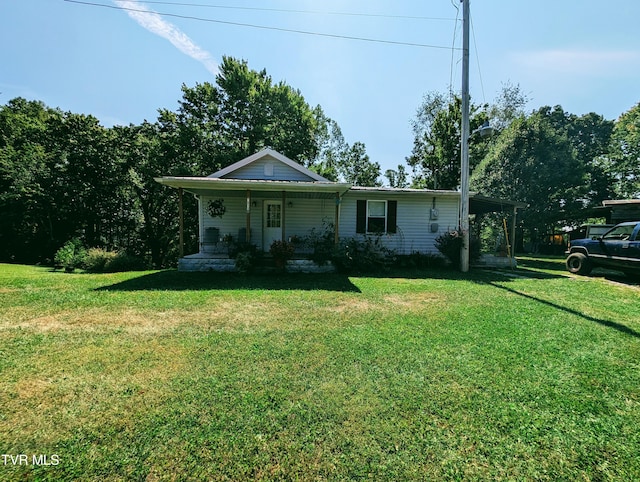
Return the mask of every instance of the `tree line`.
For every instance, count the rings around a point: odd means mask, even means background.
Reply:
[[[471,106],[471,132],[477,131],[486,121],[493,126],[495,133],[490,137],[470,136],[470,188],[484,195],[523,202],[529,206],[518,215],[521,235],[534,243],[564,227],[576,226],[594,217],[592,208],[602,205],[602,200],[635,198],[640,196],[640,103],[614,121],[592,112],[581,116],[567,112],[560,106],[545,106],[528,113],[523,110],[528,101],[518,86],[506,85],[493,104]],[[413,172],[411,186],[438,189],[457,189],[460,181],[460,157],[461,101],[459,97],[436,93],[426,94],[413,122],[414,146],[406,162]],[[387,172],[387,176],[392,183],[401,180],[408,184],[403,166],[399,166],[398,171]]]
[[[380,165],[369,158],[364,143],[347,144],[337,123],[326,115],[320,106],[311,107],[299,91],[283,82],[274,82],[267,72],[251,70],[246,62],[225,56],[214,84],[206,83],[183,87],[177,110],[159,109],[156,121],[105,128],[94,116],[62,111],[39,102],[17,98],[0,107],[0,261],[45,262],[69,239],[80,238],[85,246],[125,252],[148,259],[155,268],[170,265],[178,256],[178,203],[176,190],[166,189],[152,179],[159,176],[205,176],[269,146],[327,178],[365,186],[381,186]],[[507,85],[493,104],[472,105],[471,126],[473,131],[489,120],[498,132],[491,138],[473,138],[470,149],[472,187],[486,195],[526,202],[530,206],[522,213],[521,224],[532,233],[578,223],[586,218],[587,208],[599,205],[603,199],[635,197],[640,193],[640,103],[614,122],[593,113],[581,116],[569,114],[560,107],[544,107],[527,114],[524,110],[527,100],[518,87]],[[390,186],[438,189],[457,189],[460,177],[460,98],[433,92],[425,96],[413,121],[414,146],[405,163],[383,174]],[[197,251],[197,214],[195,198],[185,196],[186,249]]]
[[[204,176],[223,168],[268,146],[333,180],[341,179],[359,185],[378,185],[380,166],[369,159],[364,144],[357,142],[351,145],[346,142],[337,123],[326,116],[320,106],[311,107],[299,91],[283,82],[274,82],[265,70],[255,72],[245,62],[225,56],[215,83],[204,83],[189,87],[183,85],[177,111],[159,108],[157,121],[106,128],[94,116],[61,111],[38,102],[17,98],[0,107],[0,259],[4,261],[40,262],[52,259],[56,250],[71,238],[80,238],[85,246],[119,250],[148,259],[155,268],[173,263],[178,255],[178,203],[176,191],[165,188],[153,180],[159,176]],[[197,250],[197,213],[195,199],[185,195],[186,249]]]

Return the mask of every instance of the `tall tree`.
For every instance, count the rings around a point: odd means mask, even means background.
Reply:
[[[616,121],[611,138],[611,142],[608,157],[602,162],[614,181],[615,195],[620,198],[640,198],[640,102],[638,104],[625,113]]]
[[[375,162],[371,162],[369,157],[366,153],[366,148],[364,144],[360,142],[355,142],[348,150],[345,158],[340,167],[340,173],[345,182],[351,183],[357,186],[373,187],[382,185],[379,179],[380,175],[380,165]]]
[[[581,201],[584,195],[586,175],[584,165],[576,158],[576,152],[566,134],[555,130],[552,123],[544,114],[539,112],[527,117],[522,117],[514,122],[502,133],[472,176],[471,185],[483,194],[526,202],[529,206],[523,211],[521,221],[530,232],[533,240],[537,233],[544,234],[555,226],[559,227],[576,218],[583,206]]]
[[[386,177],[390,187],[395,188],[406,188],[410,186],[409,178],[408,174],[404,165],[398,165],[396,170],[390,169],[386,170],[384,176]]]
[[[450,98],[444,94],[438,93],[430,93],[425,96],[412,123],[414,135],[414,143],[412,154],[407,159],[408,164],[414,170],[414,186],[435,189],[456,189],[460,182],[460,165],[461,153],[460,149],[461,127],[461,97]],[[476,105],[472,105],[470,124],[472,131],[481,126],[488,118],[486,112]],[[477,142],[470,154],[470,168],[473,169],[480,161],[484,154]]]
[[[585,188],[582,201],[585,207],[592,207],[601,205],[601,201],[612,198],[614,184],[603,160],[609,149],[614,123],[595,113],[589,113],[582,116],[577,116],[567,112],[560,106],[551,107],[545,106],[534,112],[539,115],[544,116],[558,133],[564,133],[575,150],[577,160],[582,164],[587,176],[585,180]]]
[[[0,108],[0,258],[4,260],[37,261],[47,256],[55,244],[53,233],[55,221],[53,214],[55,208],[50,197],[49,187],[52,167],[49,161],[47,146],[48,142],[47,121],[62,114],[58,111],[47,107],[41,102],[15,98]]]
[[[215,171],[252,154],[264,147],[270,147],[305,165],[309,164],[317,155],[316,133],[318,128],[316,116],[299,91],[282,82],[274,83],[265,70],[257,71],[250,69],[246,61],[241,61],[224,56],[215,85],[204,83],[191,88],[183,85],[183,98],[180,103],[176,121],[179,131],[180,144],[183,148],[180,155],[184,157],[190,148],[191,163],[197,163],[196,171]]]
[[[339,177],[339,167],[344,160],[349,147],[345,140],[341,130],[337,122],[326,116],[320,105],[314,109],[314,114],[316,121],[315,143],[317,147],[316,156],[307,167],[313,170],[322,176],[333,181],[338,181]]]

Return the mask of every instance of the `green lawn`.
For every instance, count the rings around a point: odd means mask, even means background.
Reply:
[[[584,480],[640,480],[640,289],[619,279],[571,277],[562,270],[562,260],[525,258],[516,272],[473,271],[468,277],[451,271],[408,272],[380,277],[348,277],[340,275],[240,276],[224,274],[187,274],[171,271],[98,275],[54,273],[45,268],[0,264],[0,451],[0,480],[392,480]],[[43,457],[56,465],[34,465],[33,456]],[[28,465],[13,465],[20,454],[28,457]]]

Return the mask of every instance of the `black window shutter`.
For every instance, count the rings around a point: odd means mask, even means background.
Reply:
[[[389,200],[387,203],[387,210],[388,208],[387,217],[387,233],[395,234],[397,231],[397,201],[393,200]]]
[[[356,233],[362,233],[362,234],[366,233],[366,211],[367,205],[366,200],[357,200],[357,210],[356,229]]]

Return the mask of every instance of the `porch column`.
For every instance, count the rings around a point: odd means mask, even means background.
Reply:
[[[336,192],[335,205],[335,218],[334,241],[335,245],[339,245],[339,233],[340,211],[340,207],[341,201],[339,192]]]
[[[282,241],[286,241],[286,192],[282,190],[282,198],[281,219],[281,237]]]
[[[251,227],[251,191],[247,189],[246,192],[246,228],[245,241],[249,244],[251,237],[251,231],[250,233]]]
[[[183,188],[178,188],[179,206],[179,255],[181,258],[184,257],[184,221],[183,198]]]

